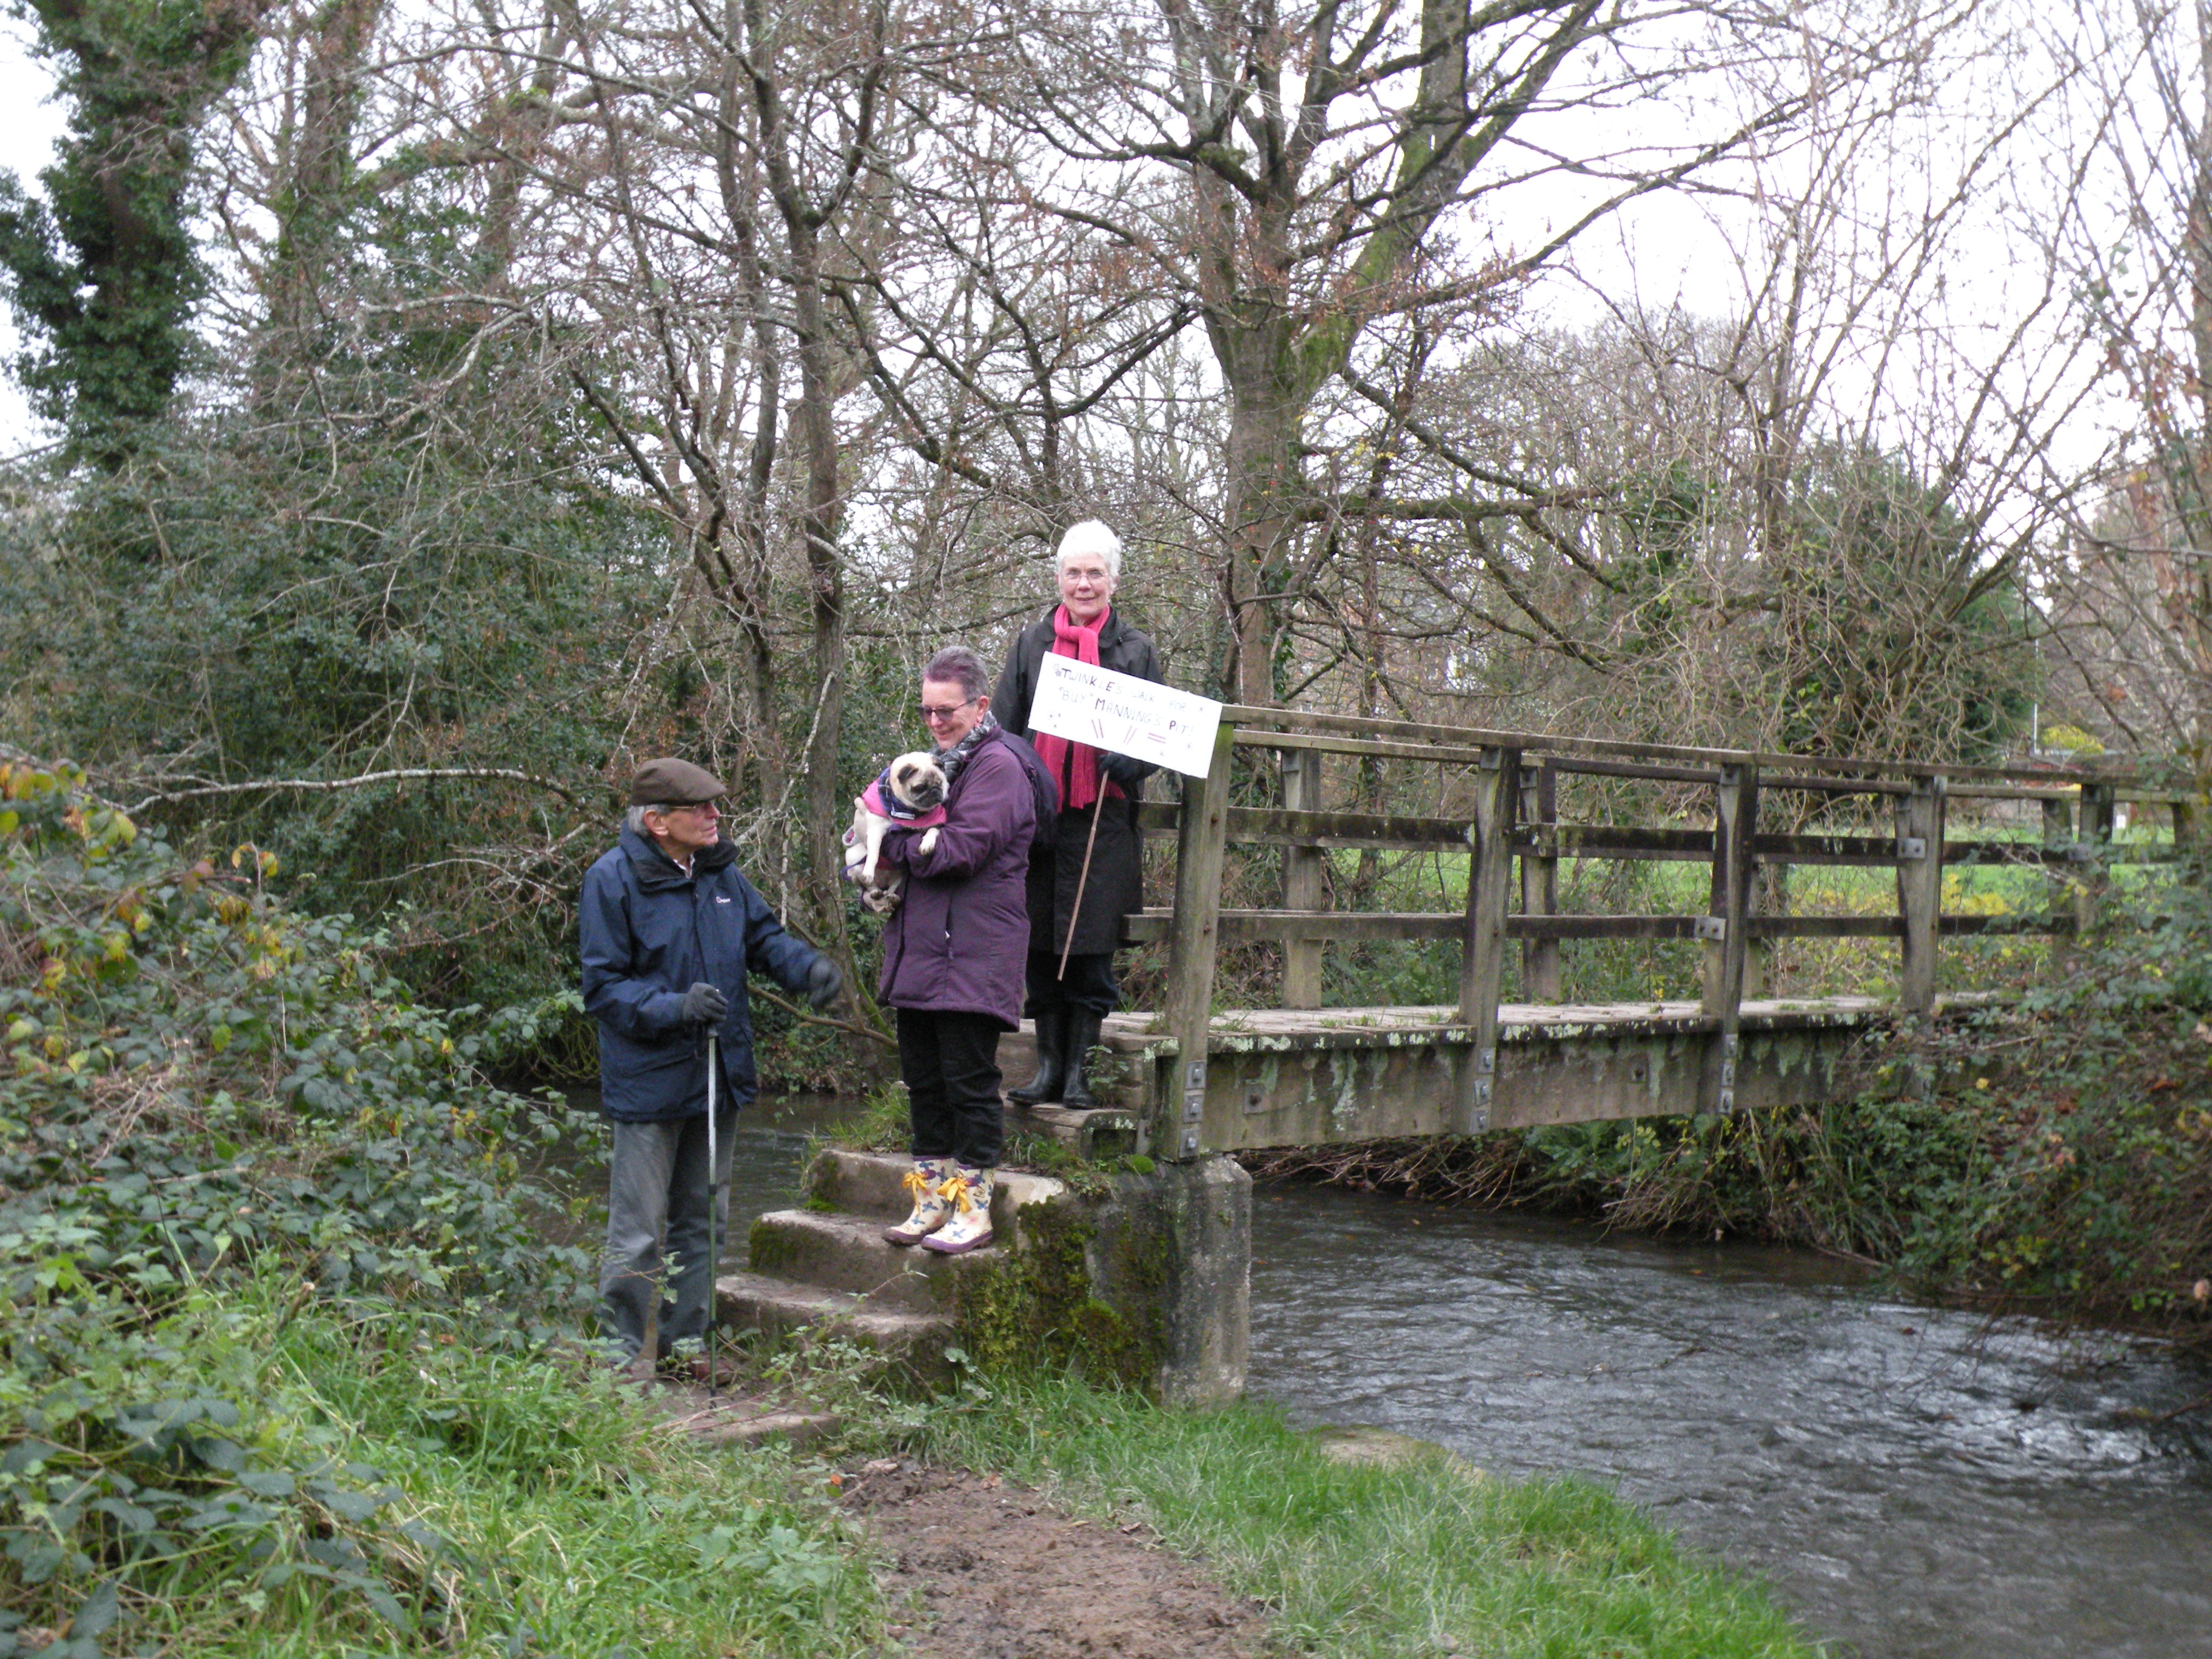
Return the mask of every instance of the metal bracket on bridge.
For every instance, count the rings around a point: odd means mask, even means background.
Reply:
[[[1927,857],[1927,840],[1919,836],[1899,836],[1896,855],[1900,861],[1917,860]]]
[[[1724,942],[1726,936],[1726,918],[1719,916],[1708,915],[1693,918],[1692,936],[1698,939],[1713,942]]]
[[[1720,1039],[1722,1057],[1716,1110],[1723,1115],[1733,1114],[1735,1105],[1735,1088],[1739,1036],[1734,1031],[1723,1033]]]

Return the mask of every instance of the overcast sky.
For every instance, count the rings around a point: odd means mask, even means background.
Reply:
[[[0,125],[0,166],[14,172],[35,191],[35,175],[51,161],[53,143],[63,130],[63,111],[51,100],[52,77],[44,66],[31,60],[25,49],[29,30],[11,16],[0,23],[0,107],[9,111],[8,119]],[[0,456],[11,455],[44,440],[12,378],[0,374]],[[12,362],[20,348],[20,338],[4,307],[0,307],[0,361]]]

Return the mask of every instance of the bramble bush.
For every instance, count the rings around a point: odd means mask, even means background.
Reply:
[[[118,1613],[191,1582],[251,1571],[264,1589],[313,1580],[397,1622],[423,1596],[422,1545],[392,1521],[380,1477],[269,1427],[276,1414],[246,1369],[225,1372],[223,1329],[238,1286],[276,1285],[291,1310],[355,1308],[440,1321],[477,1350],[531,1350],[565,1329],[586,1292],[584,1253],[544,1244],[532,1223],[542,1196],[520,1178],[518,1152],[575,1127],[564,1111],[489,1085],[479,1067],[532,1034],[538,1013],[441,1012],[422,1006],[380,966],[378,940],[345,919],[295,913],[270,888],[276,860],[252,847],[192,864],[89,795],[74,769],[0,764],[0,1651],[92,1652]]]

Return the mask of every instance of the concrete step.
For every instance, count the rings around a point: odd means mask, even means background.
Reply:
[[[888,1243],[880,1236],[886,1221],[878,1217],[787,1209],[762,1215],[750,1229],[749,1265],[754,1273],[858,1296],[868,1310],[932,1315],[945,1304],[945,1287],[933,1281],[958,1268],[963,1259]]]
[[[884,1225],[903,1219],[912,1206],[902,1182],[914,1165],[911,1158],[832,1148],[818,1155],[806,1173],[804,1188],[811,1200],[848,1214],[878,1218]],[[1065,1183],[1051,1177],[1002,1170],[995,1180],[992,1213],[994,1234],[1018,1234],[1019,1210],[1066,1191]]]
[[[842,1336],[927,1380],[940,1380],[950,1374],[943,1352],[952,1334],[950,1319],[941,1316],[876,1310],[854,1294],[757,1273],[726,1273],[716,1281],[717,1321],[732,1328],[757,1329],[772,1337],[786,1337],[804,1330]]]
[[[1009,1101],[1005,1108],[1007,1128],[1048,1138],[1067,1146],[1087,1161],[1099,1161],[1135,1152],[1137,1142],[1137,1118],[1133,1112],[1115,1107],[1080,1109],[1046,1102],[1030,1106]]]

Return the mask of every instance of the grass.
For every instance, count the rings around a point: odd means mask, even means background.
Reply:
[[[921,1433],[925,1453],[1037,1483],[1079,1512],[1143,1516],[1176,1548],[1203,1555],[1231,1589],[1267,1603],[1281,1650],[1341,1659],[1775,1659],[1816,1654],[1757,1583],[1694,1559],[1637,1510],[1589,1482],[1571,1479],[1522,1481],[1482,1477],[1443,1454],[1395,1467],[1340,1465],[1267,1409],[1243,1406],[1210,1412],[1170,1411],[1072,1379],[995,1379],[963,1409],[933,1413]]]
[[[465,1656],[632,1655],[637,1659],[833,1659],[878,1651],[883,1611],[864,1556],[820,1480],[787,1455],[705,1450],[677,1434],[636,1389],[586,1362],[484,1351],[459,1328],[416,1315],[346,1316],[261,1279],[234,1298],[197,1297],[129,1364],[78,1381],[74,1407],[44,1402],[44,1464],[9,1458],[13,1476],[46,1489],[43,1505],[18,1487],[14,1520],[64,1528],[86,1554],[45,1582],[27,1583],[0,1566],[0,1651],[38,1652],[70,1619],[115,1621],[108,1650],[259,1659],[432,1651]],[[156,1451],[105,1431],[120,1417],[179,1398],[218,1402],[230,1450],[213,1455],[204,1437]],[[198,1512],[179,1526],[133,1530],[132,1510],[155,1510],[179,1486]],[[106,1516],[79,1513],[94,1490],[112,1493]],[[67,1517],[53,1499],[65,1485],[80,1495]]]
[[[834,1506],[833,1465],[775,1449],[737,1453],[693,1445],[631,1387],[579,1360],[485,1351],[443,1320],[392,1312],[347,1315],[265,1273],[231,1297],[197,1296],[129,1361],[76,1382],[42,1407],[43,1462],[9,1458],[21,1520],[66,1525],[88,1554],[45,1584],[9,1584],[0,1651],[39,1652],[78,1618],[58,1652],[150,1651],[198,1659],[307,1659],[428,1651],[464,1656],[632,1655],[635,1659],[842,1659],[884,1653],[885,1617],[863,1539]],[[1634,1659],[1784,1659],[1814,1654],[1758,1585],[1687,1556],[1648,1519],[1587,1481],[1488,1480],[1443,1455],[1393,1468],[1340,1466],[1264,1407],[1182,1412],[1064,1377],[970,1378],[956,1395],[930,1403],[872,1396],[854,1387],[848,1353],[823,1356],[852,1426],[833,1458],[889,1447],[1026,1480],[1075,1510],[1139,1517],[1270,1610],[1270,1651],[1336,1659],[1472,1656]],[[200,1430],[160,1455],[100,1428],[184,1397],[227,1400],[224,1455]],[[127,1516],[172,1496],[155,1486],[190,1487],[199,1517],[134,1550]],[[68,1486],[74,1506],[21,1503],[34,1486],[56,1495]],[[120,1528],[82,1512],[97,1486]],[[769,1363],[787,1384],[807,1385],[785,1355]]]

